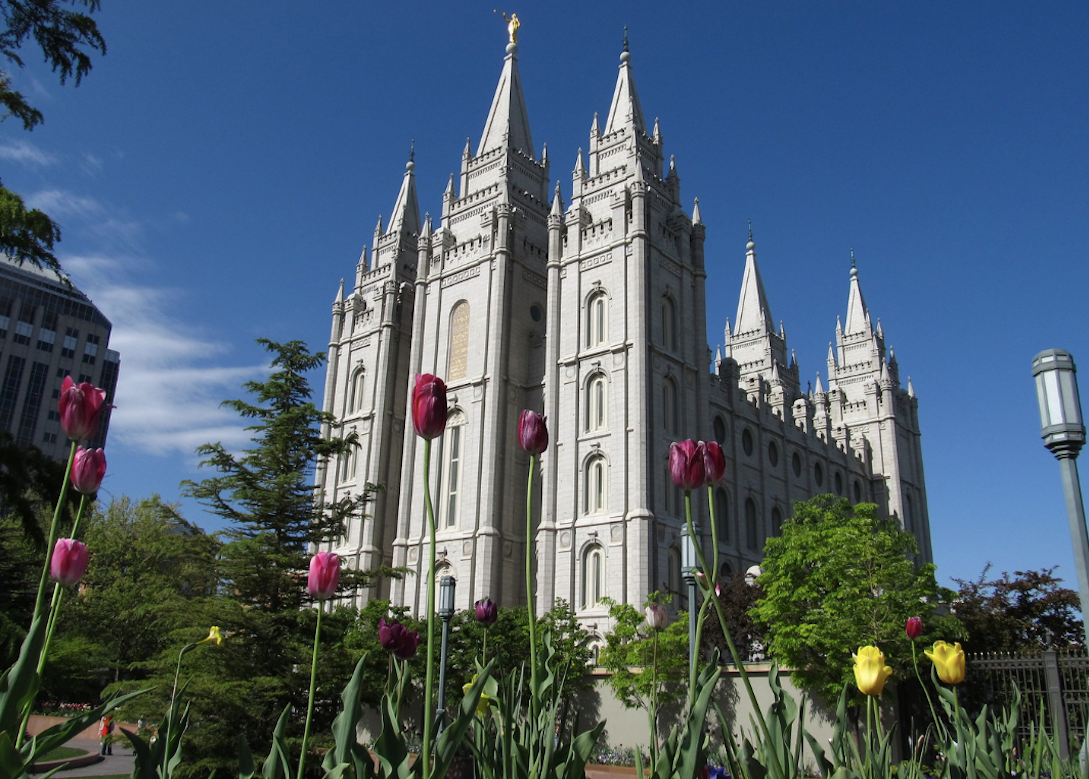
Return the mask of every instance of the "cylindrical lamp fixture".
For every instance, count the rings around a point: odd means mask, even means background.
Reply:
[[[1086,432],[1081,411],[1074,360],[1068,351],[1056,349],[1040,352],[1033,360],[1033,374],[1035,378],[1041,421],[1041,434],[1045,445],[1057,458],[1076,456],[1086,441]]]
[[[687,523],[682,530],[682,534],[681,538],[682,544],[681,550],[682,554],[682,573],[685,578],[694,577],[696,571],[698,567],[698,559],[695,550],[695,539],[688,534]],[[700,531],[698,523],[693,522],[693,530],[697,539],[699,535]]]
[[[439,593],[438,614],[441,619],[448,620],[452,618],[455,610],[454,604],[455,598],[456,581],[453,576],[446,575],[441,578],[439,584]]]

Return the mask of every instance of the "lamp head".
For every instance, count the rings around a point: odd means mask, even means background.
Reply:
[[[1041,418],[1041,435],[1047,448],[1058,458],[1076,457],[1085,442],[1086,432],[1081,411],[1076,375],[1076,368],[1071,354],[1065,350],[1051,349],[1037,354],[1032,361]]]
[[[454,605],[456,584],[456,580],[452,576],[446,575],[441,578],[439,584],[439,595],[438,614],[441,619],[446,620],[451,619],[454,613]]]

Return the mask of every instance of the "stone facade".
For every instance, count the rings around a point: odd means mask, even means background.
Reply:
[[[319,470],[318,485],[330,499],[357,493],[368,483],[384,485],[368,512],[335,548],[352,566],[405,565],[415,574],[359,593],[358,601],[384,596],[419,613],[426,606],[426,544],[422,440],[414,436],[407,406],[414,373],[435,373],[448,383],[451,414],[447,432],[431,444],[431,490],[436,502],[438,563],[458,579],[458,609],[488,595],[507,607],[524,601],[525,505],[528,458],[516,444],[517,416],[526,407],[546,414],[552,441],[535,475],[538,610],[563,597],[591,626],[608,627],[603,597],[639,605],[653,589],[682,591],[679,549],[684,499],[668,477],[668,444],[684,438],[717,438],[726,452],[729,471],[715,498],[724,569],[742,570],[759,561],[764,540],[790,515],[792,501],[828,491],[875,504],[917,534],[921,561],[932,559],[915,396],[899,386],[898,366],[864,304],[856,268],[851,269],[847,325],[838,325],[827,369],[828,386],[801,391],[797,363],[772,320],[750,233],[737,317],[725,327],[725,351],[711,357],[706,336],[704,228],[697,199],[689,215],[681,204],[679,175],[657,125],[647,128],[633,79],[630,54],[624,50],[609,114],[603,126],[595,115],[586,152],[578,150],[566,205],[559,182],[551,193],[547,147],[535,153],[518,73],[517,46],[511,43],[477,152],[466,143],[459,177],[451,175],[437,228],[428,214],[420,219],[411,158],[388,226],[379,219],[369,260],[364,250],[349,294],[342,284],[334,305],[324,406],[361,439],[357,455]],[[706,495],[694,495],[699,516],[707,516]]]

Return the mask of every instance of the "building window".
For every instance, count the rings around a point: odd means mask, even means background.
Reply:
[[[760,540],[758,536],[758,526],[757,507],[755,501],[751,498],[747,498],[745,504],[745,511],[747,542],[750,550],[759,551],[760,547]]]
[[[603,455],[597,454],[588,459],[584,471],[585,492],[584,503],[584,513],[593,514],[605,511],[606,505],[607,481],[606,461]]]
[[[591,296],[588,307],[587,332],[587,347],[592,347],[603,345],[607,338],[607,294],[603,291],[598,291]]]
[[[726,425],[724,419],[720,416],[715,416],[713,424],[713,428],[715,440],[720,446],[725,446],[726,440]]]
[[[794,473],[795,477],[800,477],[802,472],[802,464],[800,456],[796,451],[792,456],[792,469]]]
[[[835,493],[842,495],[844,491],[843,479],[841,474],[837,471],[834,476]]]
[[[715,520],[717,527],[718,539],[719,543],[730,544],[729,521],[729,503],[727,491],[720,487],[715,491],[714,498]]]
[[[364,395],[364,385],[365,371],[361,365],[352,375],[349,392],[349,400],[347,410],[348,413],[355,413],[360,411],[363,407]]]
[[[768,454],[769,462],[772,467],[777,467],[779,458],[779,453],[778,448],[774,441],[769,443]]]
[[[675,546],[671,546],[667,553],[667,573],[666,588],[668,592],[675,593],[682,593],[681,582],[682,575],[681,566],[682,560],[680,550]]]
[[[814,463],[814,479],[817,487],[821,487],[823,483],[823,471],[822,467],[820,463]]]
[[[748,456],[752,455],[754,448],[754,441],[753,436],[750,430],[746,428],[743,432],[742,437],[742,446],[744,453]]]
[[[782,513],[778,507],[773,507],[771,514],[772,531],[773,535],[777,536],[781,535],[782,521]]]
[[[356,474],[357,458],[359,447],[354,445],[343,457],[342,481],[348,481],[354,479]]]
[[[599,603],[604,594],[603,590],[604,580],[604,550],[596,544],[587,548],[583,555],[582,566],[582,576],[581,605],[583,609],[593,608]]]
[[[665,424],[665,428],[668,433],[675,434],[679,431],[679,412],[676,386],[671,379],[667,378],[663,381],[663,412]]]
[[[860,482],[856,479],[853,484],[853,490],[854,502],[858,503],[862,501],[862,491]]]
[[[600,373],[595,373],[589,380],[587,386],[586,421],[585,429],[589,432],[601,430],[606,427],[606,377]]]
[[[467,364],[470,316],[470,308],[468,302],[463,300],[456,304],[452,310],[451,316],[447,381],[451,382],[464,379],[467,372]]]
[[[662,328],[663,338],[662,342],[664,347],[673,351],[677,351],[677,327],[675,306],[672,299],[667,295],[662,301]]]
[[[448,417],[446,433],[443,439],[444,453],[444,472],[443,485],[444,506],[442,512],[445,527],[449,528],[456,527],[459,522],[462,487],[462,478],[464,467],[464,437],[466,422],[465,413],[456,411]]]

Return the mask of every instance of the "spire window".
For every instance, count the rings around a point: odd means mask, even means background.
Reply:
[[[679,433],[679,411],[676,387],[675,383],[670,378],[666,378],[663,382],[663,413],[665,425],[665,429],[668,433],[675,434]]]
[[[591,296],[588,307],[587,326],[587,347],[591,348],[606,344],[607,336],[607,294],[603,291],[598,291]]]
[[[350,382],[348,404],[346,409],[349,414],[362,411],[364,400],[364,385],[365,373],[364,369],[361,365],[353,373]]]
[[[715,522],[716,522],[718,539],[719,544],[730,544],[731,540],[730,533],[729,508],[729,500],[727,492],[724,488],[720,487],[715,491],[714,498]]]
[[[442,510],[443,523],[446,528],[453,528],[459,525],[464,461],[464,437],[467,419],[462,411],[454,411],[448,418],[447,427],[443,440],[444,452],[443,483],[444,487],[442,492],[444,503]]]
[[[677,338],[677,328],[676,311],[673,299],[666,295],[662,300],[662,344],[664,348],[672,351],[676,351],[678,347]]]
[[[607,474],[605,457],[600,454],[596,454],[587,460],[584,470],[584,483],[585,487],[584,500],[584,513],[589,515],[604,512],[606,508],[607,482]]]
[[[606,414],[607,410],[606,403],[606,377],[601,373],[594,373],[587,384],[586,423],[585,428],[587,432],[593,432],[605,429],[606,425]]]
[[[581,608],[588,609],[597,606],[604,594],[604,551],[601,546],[594,544],[586,549],[583,555],[582,566]]]
[[[465,378],[467,371],[467,361],[469,341],[470,309],[468,301],[461,300],[451,310],[447,382],[454,382]]]
[[[745,504],[745,512],[747,543],[750,550],[756,551],[760,551],[760,540],[758,530],[758,515],[756,503],[752,498],[747,498]]]

